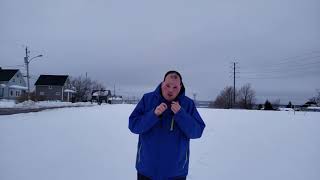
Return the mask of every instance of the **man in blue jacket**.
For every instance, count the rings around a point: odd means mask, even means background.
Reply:
[[[138,180],[185,180],[188,173],[190,150],[190,139],[200,138],[205,127],[205,125],[197,110],[193,101],[185,95],[185,88],[183,84],[181,75],[176,71],[170,71],[165,74],[163,82],[157,87],[155,91],[145,94],[135,108],[129,118],[129,129],[134,133],[139,135],[138,147],[136,161],[136,168],[138,172]]]

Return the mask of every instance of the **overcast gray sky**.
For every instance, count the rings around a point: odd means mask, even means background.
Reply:
[[[249,82],[256,91],[258,100],[281,98],[281,103],[287,103],[289,99],[296,103],[301,103],[314,95],[319,88],[320,66],[320,0],[170,0],[153,1],[147,0],[51,0],[0,0],[0,65],[4,68],[20,68],[24,72],[24,68],[17,65],[23,65],[24,49],[26,45],[30,48],[32,57],[43,53],[43,58],[36,60],[30,64],[31,73],[35,79],[40,74],[67,74],[73,76],[83,75],[87,72],[88,76],[101,82],[111,89],[116,83],[116,90],[121,94],[129,96],[138,96],[155,88],[162,79],[165,72],[174,69],[181,72],[189,96],[197,92],[197,99],[208,100],[213,100],[224,87],[233,84],[231,76],[231,62],[237,62],[237,76],[236,87]]]

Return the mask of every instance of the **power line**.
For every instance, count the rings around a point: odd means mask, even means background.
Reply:
[[[2,67],[9,68],[13,68],[24,67],[24,65],[10,65],[8,66],[4,66]]]
[[[291,63],[298,62],[309,61],[315,59],[320,58],[320,51],[313,51],[309,53],[303,53],[306,55],[300,55],[292,57],[288,57],[283,59],[279,59],[278,62],[269,64],[264,63],[264,64],[258,66],[258,68],[262,68],[262,69],[271,67],[275,66],[284,65],[293,64]],[[244,66],[243,69],[250,69],[253,67],[251,66]],[[267,61],[268,63],[271,61]],[[314,54],[316,55],[311,55]],[[305,56],[308,55],[310,56]]]
[[[311,65],[318,64],[320,63],[320,59],[316,61],[307,62],[303,61],[305,62],[300,61],[302,62],[290,63],[291,64],[274,65],[267,65],[254,68],[255,69],[263,70],[265,71],[277,69],[289,68],[294,67],[292,68],[297,67],[306,66]],[[247,70],[249,70],[253,68],[252,66],[251,68],[247,68]]]
[[[253,67],[253,66],[249,68],[250,67],[244,68],[242,68],[246,71],[249,71],[253,69],[256,70],[258,69],[260,71],[266,71],[270,70],[287,68],[294,67],[298,67],[311,65],[318,64],[320,63],[320,57],[319,55],[318,59],[311,61],[302,61],[302,60],[298,62],[294,62],[285,64],[273,64],[265,65],[257,67]]]
[[[320,55],[315,56],[307,57],[300,59],[298,59],[287,61],[276,63],[274,64],[276,65],[287,64],[291,64],[295,62],[299,62],[312,60],[315,59],[320,58]]]
[[[241,76],[241,78],[248,79],[271,79],[288,78],[295,78],[299,77],[300,78],[305,77],[319,75],[320,77],[320,73],[319,71],[315,71],[305,72],[302,71],[298,72],[291,72],[293,73],[288,72],[287,74],[263,74],[247,75]]]
[[[320,62],[317,63],[307,64],[299,66],[294,66],[296,67],[291,66],[285,67],[280,67],[277,69],[271,69],[267,71],[268,70],[260,71],[241,71],[241,73],[246,74],[262,74],[277,73],[293,72],[298,72],[300,71],[307,72],[311,70],[318,70],[320,72]],[[317,66],[318,64],[319,66]]]
[[[319,58],[320,56],[312,56],[314,57],[310,57],[302,59],[296,59],[295,61],[291,61],[289,64],[284,62],[280,63],[276,66],[275,67],[276,63],[271,65],[258,68],[256,68],[252,71],[249,70],[245,71],[241,71],[241,74],[245,75],[240,77],[242,78],[249,79],[272,79],[287,78],[302,77],[320,75],[320,59],[316,59],[314,58]],[[311,61],[304,61],[306,60],[313,60]],[[293,62],[297,62],[295,63],[291,63]]]

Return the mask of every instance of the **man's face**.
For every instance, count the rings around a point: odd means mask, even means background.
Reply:
[[[181,89],[180,77],[175,74],[170,74],[164,79],[166,80],[162,82],[161,89],[163,97],[168,101],[173,101],[178,95]]]

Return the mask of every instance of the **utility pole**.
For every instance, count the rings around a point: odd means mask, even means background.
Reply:
[[[235,105],[235,92],[236,94],[235,90],[236,92],[235,83],[235,78],[236,70],[235,72],[236,67],[236,63],[234,61],[233,66],[233,74],[234,80],[234,84],[233,88],[234,86],[233,97],[233,105]]]
[[[233,82],[233,95],[232,100],[231,104],[232,102],[232,107],[235,107],[236,99],[236,80],[237,76],[236,78],[236,73],[240,73],[236,71],[237,67],[236,67],[238,63],[237,62],[233,62],[232,64],[232,68]]]
[[[28,58],[29,60],[29,56],[30,50],[29,52],[27,46],[25,49],[26,57],[25,55],[24,60],[26,65],[27,73],[27,82],[28,90],[27,94],[28,96],[28,100],[30,100],[30,89],[29,74],[29,62]]]
[[[195,104],[196,106],[197,104],[196,99],[197,93],[193,93],[193,100]]]
[[[26,46],[25,50],[26,56],[24,57],[24,61],[26,65],[27,73],[27,80],[28,90],[27,94],[28,96],[28,100],[30,100],[30,83],[29,78],[30,80],[29,71],[29,63],[34,59],[38,57],[42,57],[44,55],[40,55],[42,54],[36,56],[29,59],[29,54],[30,52]]]

